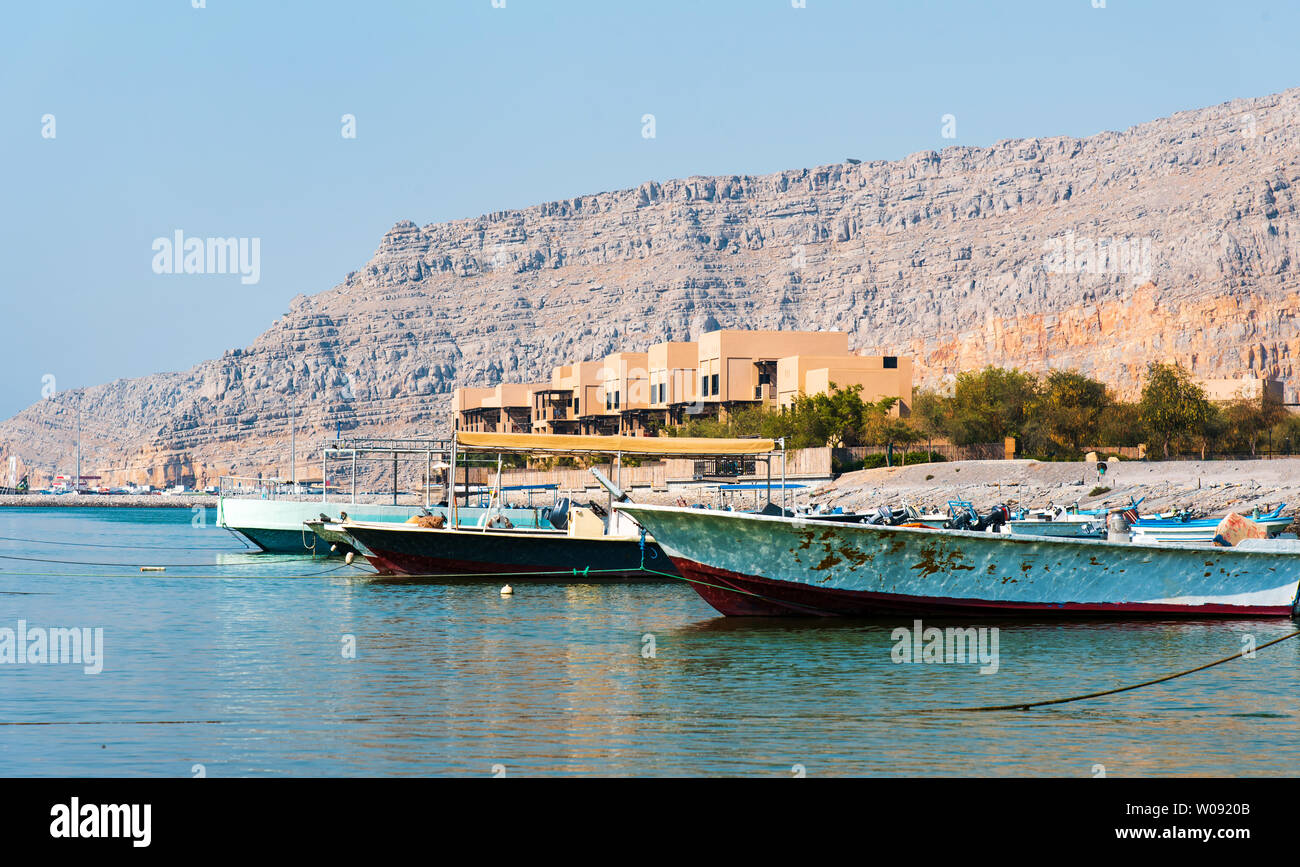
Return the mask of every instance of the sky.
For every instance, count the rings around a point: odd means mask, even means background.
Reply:
[[[1294,37],[1300,30],[1300,3],[1111,0],[981,0],[977,2],[822,0],[158,0],[107,3],[43,1],[6,4],[0,40],[0,417],[8,417],[49,392],[188,367],[249,343],[287,310],[291,298],[332,288],[370,259],[385,231],[402,218],[424,224],[696,174],[758,174],[841,161],[901,158],[912,152],[1031,136],[1085,136],[1240,97],[1262,96],[1300,84]],[[243,238],[246,264],[240,273],[167,273],[183,262],[167,252],[178,230],[185,239]],[[955,138],[943,137],[945,114],[955,119]]]

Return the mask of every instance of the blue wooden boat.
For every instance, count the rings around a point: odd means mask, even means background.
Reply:
[[[1238,617],[1287,616],[1295,610],[1300,582],[1300,543],[1268,542],[1267,547],[1199,548],[1122,543],[1099,540],[821,522],[814,520],[623,503],[618,508],[644,525],[681,574],[709,604],[725,615],[933,615],[986,616]]]
[[[1132,524],[1132,537],[1134,542],[1206,544],[1212,543],[1222,518],[1218,517],[1196,518],[1182,517],[1158,518],[1143,516]],[[1262,514],[1257,510],[1246,517],[1263,528],[1269,536],[1274,536],[1286,529],[1293,521],[1293,517],[1282,515],[1285,503],[1270,512]]]

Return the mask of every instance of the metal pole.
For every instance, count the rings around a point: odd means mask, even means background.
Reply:
[[[355,506],[357,492],[356,488],[357,476],[357,452],[355,448],[352,449],[351,472],[351,503]]]
[[[766,490],[767,502],[771,504],[771,483],[772,479],[771,466],[771,455],[769,454],[765,460],[766,468]]]
[[[295,496],[297,492],[296,477],[296,401],[291,399],[290,411],[291,425],[291,481]]]
[[[322,504],[327,503],[328,482],[327,475],[327,467],[328,449],[322,450]]]
[[[424,499],[424,505],[426,510],[430,504],[430,499],[429,492],[431,480],[431,453],[426,449],[426,463]]]
[[[393,450],[393,505],[397,505],[398,495],[398,460],[397,451]]]
[[[449,505],[451,517],[450,525],[453,529],[458,526],[457,513],[457,502],[455,490],[456,482],[457,444],[455,433],[453,430],[450,454],[450,465],[448,470],[449,490]]]
[[[615,485],[622,489],[621,478],[621,451],[616,454],[614,469],[615,479]],[[609,514],[609,522],[613,520],[613,505],[612,492],[608,492]]]
[[[783,517],[787,506],[787,494],[786,477],[787,465],[786,442],[783,436],[779,441],[781,446],[781,453],[782,465],[781,472],[782,494],[782,503]]]
[[[81,396],[79,393],[77,405],[77,457],[76,478],[74,481],[74,493],[78,494],[81,492],[82,470],[81,435],[82,428],[81,417]]]

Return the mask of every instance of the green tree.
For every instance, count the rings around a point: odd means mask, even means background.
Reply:
[[[917,387],[914,392],[910,420],[927,438],[927,450],[932,450],[933,439],[937,437],[943,438],[950,436],[953,412],[952,399],[935,391]]]
[[[924,434],[916,427],[901,418],[881,414],[880,418],[873,420],[868,429],[868,436],[875,444],[886,446],[886,464],[892,465],[891,456],[894,446],[902,447],[904,463],[906,459],[906,448],[924,438]]]
[[[1109,404],[1098,413],[1096,439],[1094,445],[1105,446],[1129,447],[1136,446],[1144,441],[1146,434],[1143,426],[1141,406],[1137,403],[1116,401]]]
[[[960,373],[957,378],[953,400],[953,418],[951,434],[955,442],[960,445],[989,442],[1000,442],[1006,437],[1019,435],[1027,420],[1029,413],[1037,399],[1039,386],[1036,377],[1018,370],[989,366],[980,371]]]
[[[1183,439],[1200,439],[1213,415],[1213,408],[1205,396],[1204,390],[1193,381],[1188,373],[1180,364],[1151,363],[1148,367],[1147,381],[1143,387],[1140,403],[1142,424],[1161,445],[1165,459],[1169,457],[1170,445]]]
[[[1261,399],[1251,399],[1243,398],[1229,402],[1221,408],[1227,436],[1232,439],[1235,447],[1249,448],[1252,457],[1256,454],[1258,442],[1265,433],[1279,424],[1288,414],[1278,399],[1272,395],[1266,395]]]
[[[1048,455],[1077,456],[1085,445],[1096,445],[1099,421],[1102,413],[1112,401],[1104,384],[1076,371],[1068,370],[1053,370],[1042,385],[1037,399],[1028,412],[1027,429],[1033,436],[1030,451]]]

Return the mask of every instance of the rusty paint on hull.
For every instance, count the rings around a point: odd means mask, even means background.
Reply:
[[[1112,543],[1103,540],[1024,536],[849,524],[819,524],[814,521],[716,511],[626,504],[619,507],[642,523],[706,600],[724,614],[877,614],[953,612],[994,615],[1227,616],[1281,616],[1293,611],[1300,578],[1300,558],[1293,554],[1227,549],[1194,549]]]

